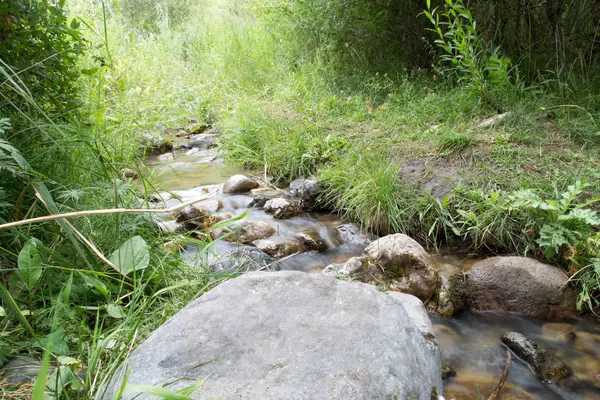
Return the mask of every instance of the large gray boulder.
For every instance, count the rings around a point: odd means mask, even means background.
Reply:
[[[567,274],[560,268],[542,263],[530,258],[520,257],[492,257],[474,264],[467,274],[467,305],[471,308],[481,310],[499,310],[523,313],[537,318],[552,319],[570,317],[576,313],[576,295],[569,285]]]
[[[189,396],[195,399],[309,399],[313,400],[360,399],[408,399],[429,400],[442,393],[441,362],[437,341],[419,329],[424,320],[416,321],[413,306],[410,313],[406,311],[402,300],[396,300],[366,284],[345,282],[329,277],[289,271],[251,273],[224,283],[193,302],[156,331],[130,355],[126,365],[122,365],[104,391],[98,394],[97,399],[110,399],[120,386],[125,370],[129,370],[128,384],[162,385],[170,382],[168,389],[175,391],[205,379],[202,385]],[[138,399],[148,399],[152,397],[143,393]],[[428,318],[423,312],[418,318]],[[136,394],[127,394],[125,398],[131,398]]]
[[[370,259],[378,268],[374,268],[374,273],[382,271],[384,277],[390,280],[394,289],[406,293],[414,295],[424,301],[432,297],[435,291],[437,280],[437,271],[432,258],[416,241],[404,234],[392,234],[379,239],[371,243],[365,250],[363,254]]]
[[[259,187],[259,183],[256,181],[243,175],[234,175],[227,180],[223,187],[223,193],[226,194],[244,193],[248,192],[253,189]]]

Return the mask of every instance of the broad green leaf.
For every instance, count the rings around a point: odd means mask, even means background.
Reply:
[[[26,244],[18,255],[18,269],[17,274],[26,285],[30,291],[35,287],[41,276],[43,271],[42,259],[40,255],[36,244],[33,240]]]
[[[110,303],[106,305],[106,310],[109,316],[116,319],[121,319],[125,317],[122,307],[114,303]]]
[[[191,400],[191,398],[185,395],[179,394],[162,387],[147,385],[127,385],[123,393],[143,393],[152,395],[168,400]]]
[[[51,348],[52,353],[58,355],[64,355],[68,354],[69,350],[66,336],[64,328],[58,328],[47,336],[47,337],[40,339],[41,346],[46,349]]]
[[[78,271],[79,276],[81,276],[85,283],[88,288],[93,289],[92,293],[96,294],[100,294],[102,297],[106,298],[109,292],[105,284],[94,276],[83,271]]]
[[[589,225],[595,226],[600,225],[600,218],[596,212],[590,209],[586,209],[576,208],[569,213],[565,215],[560,215],[558,218],[559,221],[579,221]]]
[[[81,363],[82,362],[72,357],[66,356],[58,356],[57,359],[58,363],[62,365],[77,365]]]
[[[147,245],[143,238],[139,236],[135,236],[127,241],[117,250],[111,255],[109,259],[117,268],[121,274],[126,275],[134,271],[143,270],[149,266],[150,257]]]
[[[0,307],[0,317],[5,317],[7,315],[5,309],[2,307]]]

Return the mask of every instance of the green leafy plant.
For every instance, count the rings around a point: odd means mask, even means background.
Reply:
[[[462,0],[445,0],[443,7],[431,8],[431,0],[427,0],[427,9],[423,13],[434,27],[430,30],[436,34],[437,38],[435,42],[442,51],[440,58],[442,62],[450,65],[449,71],[458,77],[458,82],[466,84],[485,102],[493,107],[498,108],[492,97],[494,93],[514,87],[513,81],[517,77],[512,75],[512,64],[510,59],[499,55],[499,47],[491,48],[483,43],[478,32],[477,24],[471,13]]]
[[[586,246],[586,240],[600,227],[600,217],[597,212],[589,208],[594,203],[600,199],[593,199],[582,202],[578,201],[581,197],[587,185],[578,181],[561,194],[560,198],[556,200],[549,199],[545,200],[531,190],[520,191],[510,196],[509,200],[511,207],[518,208],[528,215],[540,221],[538,244],[544,249],[546,257],[551,259],[562,252],[567,259],[572,259],[580,252],[584,250],[581,246]]]

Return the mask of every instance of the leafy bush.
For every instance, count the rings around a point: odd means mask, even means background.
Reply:
[[[433,26],[433,29],[428,29],[437,35],[435,42],[443,51],[440,60],[450,65],[449,71],[457,76],[458,82],[467,84],[485,102],[497,108],[491,95],[512,88],[516,78],[512,74],[512,64],[509,58],[499,56],[499,48],[491,48],[483,42],[477,30],[477,25],[470,11],[465,6],[462,0],[446,0],[443,9],[436,8],[431,9],[431,0],[427,0],[428,9],[423,12]]]
[[[191,1],[187,0],[122,0],[118,2],[118,8],[123,14],[129,23],[142,30],[158,33],[162,29],[166,31],[180,27],[189,17]]]
[[[84,42],[81,35],[79,21],[75,19],[68,25],[64,0],[53,2],[46,0],[33,0],[29,1],[5,1],[0,4],[0,78],[17,81],[12,87],[26,88],[25,99],[23,93],[16,92],[6,85],[0,88],[0,113],[12,112],[16,109],[24,110],[30,107],[30,100],[34,100],[41,109],[52,114],[63,114],[78,107],[76,85],[80,72],[77,66],[77,62],[84,49]]]

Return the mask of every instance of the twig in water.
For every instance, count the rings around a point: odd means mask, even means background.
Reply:
[[[497,398],[500,394],[507,378],[509,371],[512,355],[510,351],[507,351],[507,360],[500,380],[498,384],[492,393],[489,397],[488,400],[496,400]]]

